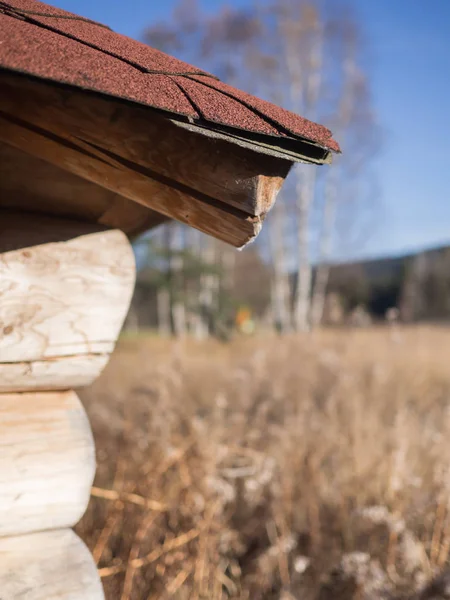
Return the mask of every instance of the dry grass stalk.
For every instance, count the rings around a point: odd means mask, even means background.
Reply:
[[[439,564],[439,558],[441,551],[441,545],[442,537],[444,532],[448,501],[441,497],[438,503],[436,511],[436,517],[434,523],[433,532],[431,541],[430,558],[430,563],[432,567]]]
[[[168,506],[160,502],[149,499],[134,493],[118,492],[115,490],[108,490],[93,486],[91,491],[91,495],[97,498],[101,498],[114,501],[122,501],[122,503],[126,503],[126,502],[141,506],[153,511],[164,512],[168,510]]]
[[[158,548],[156,548],[146,556],[141,558],[134,558],[129,560],[125,563],[121,563],[112,567],[99,569],[99,573],[102,578],[111,576],[122,572],[126,572],[129,568],[136,570],[148,565],[156,561],[165,554],[186,544],[199,536],[200,532],[197,530],[193,530],[185,534],[180,535],[179,537],[172,540],[167,540],[163,545]]]
[[[279,600],[283,597],[310,600],[337,598],[337,585],[346,590],[343,598],[413,598],[436,571],[449,568],[450,516],[447,503],[450,454],[450,331],[431,327],[403,328],[394,339],[385,329],[316,332],[314,336],[245,338],[226,345],[209,340],[202,343],[141,338],[124,340],[102,378],[83,396],[96,436],[99,467],[90,508],[77,530],[94,551],[108,598],[126,600],[194,600]]]

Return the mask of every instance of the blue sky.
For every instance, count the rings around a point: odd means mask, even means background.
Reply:
[[[450,242],[450,0],[352,0],[360,16],[371,50],[373,77],[372,83],[375,107],[383,130],[383,146],[376,160],[376,170],[380,192],[373,218],[373,231],[362,247],[355,249],[356,255],[369,256],[394,254]],[[175,4],[175,0],[131,0],[125,1],[105,0],[49,0],[54,5],[105,23],[116,31],[139,39],[145,26],[155,21],[169,18]],[[211,10],[224,2],[220,0],[203,0],[203,8]],[[228,0],[228,5],[241,6],[249,5],[249,0]]]

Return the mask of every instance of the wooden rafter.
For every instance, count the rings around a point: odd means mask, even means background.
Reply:
[[[167,217],[180,221],[238,247],[243,246],[258,234],[265,216],[272,206],[291,165],[289,161],[257,153],[228,142],[193,133],[152,111],[107,100],[76,91],[63,89],[23,77],[1,73],[2,93],[0,97],[0,137],[2,142],[121,196],[147,207]]]

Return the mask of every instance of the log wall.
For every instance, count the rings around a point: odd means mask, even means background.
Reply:
[[[0,555],[0,600],[100,600],[104,598],[95,563],[83,543],[70,529],[83,515],[87,507],[95,471],[95,448],[90,426],[84,409],[72,388],[89,384],[100,374],[112,351],[128,309],[135,281],[134,257],[130,244],[122,232],[75,221],[2,210],[0,214]]]
[[[100,600],[104,598],[102,586],[98,576],[96,566],[88,549],[73,531],[69,529],[33,533],[28,535],[5,538],[0,538],[0,554],[1,558],[0,577],[1,600]]]

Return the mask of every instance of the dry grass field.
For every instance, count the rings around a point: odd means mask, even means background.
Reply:
[[[108,600],[204,600],[245,599],[308,600],[398,598],[445,598],[445,577],[427,588],[427,583],[446,571],[450,558],[450,330],[423,326],[396,330],[380,329],[319,332],[309,336],[238,338],[229,343],[161,340],[150,336],[123,339],[105,373],[93,387],[81,394],[92,421],[97,447],[99,467],[89,511],[77,528],[98,562]]]

